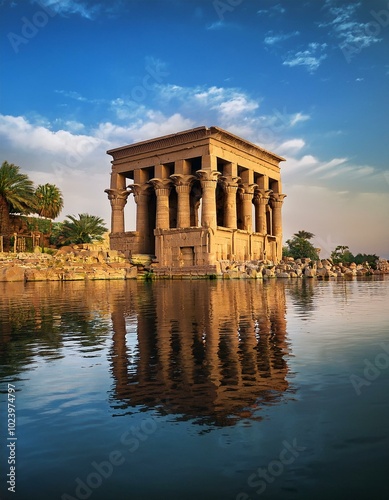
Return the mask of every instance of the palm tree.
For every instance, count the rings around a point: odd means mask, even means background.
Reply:
[[[63,197],[61,192],[59,188],[52,184],[47,183],[44,185],[38,185],[38,186],[35,192],[35,195],[37,199],[37,211],[38,215],[50,219],[55,219],[60,213],[63,207]]]
[[[101,241],[104,233],[108,231],[102,218],[84,213],[82,214],[78,214],[78,220],[75,216],[67,215],[68,219],[63,222],[61,234],[64,243],[68,244],[75,243],[90,243],[94,240]]]
[[[36,200],[34,194],[34,188],[33,183],[26,174],[20,173],[20,167],[16,165],[4,161],[0,168],[0,234],[9,236],[11,231],[11,224],[10,213],[18,213],[27,214],[36,211]],[[8,244],[5,244],[6,248],[8,248]]]
[[[313,233],[303,230],[301,230],[296,233],[294,233],[294,235],[296,238],[300,238],[303,239],[308,240],[312,239],[315,235]]]

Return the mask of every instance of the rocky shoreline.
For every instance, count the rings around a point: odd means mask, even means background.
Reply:
[[[150,266],[137,257],[130,261],[117,251],[107,249],[106,245],[84,245],[67,246],[51,253],[41,253],[39,249],[32,253],[0,253],[0,282],[66,281],[146,279],[155,279],[153,271],[154,264]],[[211,277],[226,279],[313,278],[321,279],[336,278],[349,278],[374,275],[389,274],[389,262],[383,258],[378,261],[376,270],[372,269],[368,264],[360,265],[353,263],[347,265],[335,264],[329,259],[314,261],[307,259],[298,259],[286,258],[276,266],[270,261],[237,262],[225,261],[219,261],[217,274]],[[188,274],[161,277],[161,279],[176,278],[182,279],[200,277],[207,278],[211,276],[201,276]]]

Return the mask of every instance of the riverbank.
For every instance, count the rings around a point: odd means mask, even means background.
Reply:
[[[153,270],[155,263],[150,266],[138,259],[130,261],[119,252],[114,250],[110,250],[103,246],[89,245],[74,245],[64,247],[50,253],[43,253],[36,249],[34,253],[0,253],[0,282],[33,281],[117,280],[136,279],[156,279]],[[377,263],[377,269],[372,269],[368,264],[360,265],[353,263],[345,265],[335,264],[330,260],[311,261],[310,259],[287,259],[276,265],[270,261],[253,261],[247,262],[219,261],[217,267],[217,273],[210,276],[197,274],[196,269],[171,269],[163,275],[158,276],[159,279],[176,279],[215,278],[230,279],[313,278],[321,279],[334,278],[350,278],[362,276],[389,274],[389,264],[388,260],[380,259]]]

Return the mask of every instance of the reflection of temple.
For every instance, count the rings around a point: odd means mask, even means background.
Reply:
[[[235,260],[244,261],[264,259],[279,261],[282,255],[282,222],[281,211],[283,198],[279,163],[284,159],[217,127],[201,127],[194,129],[126,146],[108,151],[113,156],[110,189],[106,189],[112,208],[111,247],[124,252],[127,256],[134,254],[157,255],[156,273],[161,268],[195,269],[201,273],[218,272],[218,261],[223,260]],[[125,232],[124,208],[130,193],[134,194],[137,206],[136,231]]]
[[[136,306],[137,318],[131,320],[123,302],[118,302],[112,314],[114,334],[111,355],[112,372],[115,380],[114,401],[115,408],[141,406],[155,408],[183,419],[193,418],[197,421],[227,425],[242,416],[252,415],[257,407],[277,400],[288,387],[286,356],[288,351],[286,340],[285,299],[283,283],[277,282],[265,284],[240,280],[235,282],[218,282],[189,281],[156,282],[150,287],[138,282],[140,302]]]

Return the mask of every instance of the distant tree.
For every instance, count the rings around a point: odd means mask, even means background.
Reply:
[[[96,216],[84,213],[82,214],[78,214],[78,220],[75,216],[67,215],[67,219],[63,222],[60,230],[59,237],[63,244],[91,243],[94,240],[101,241],[104,233],[108,231],[107,227],[105,225],[104,220]]]
[[[41,216],[52,220],[56,218],[60,213],[63,207],[63,197],[61,192],[59,188],[52,184],[47,183],[43,185],[38,185],[35,194],[37,201],[37,213]]]
[[[306,239],[301,237],[293,236],[295,237],[286,241],[287,246],[285,250],[287,254],[283,256],[290,256],[294,258],[294,259],[309,258],[312,260],[319,260],[319,257],[317,251],[311,243]]]
[[[335,248],[335,250],[331,252],[331,258],[335,264],[339,264],[340,263],[345,264],[350,263],[354,261],[354,257],[352,253],[350,251],[348,246],[344,245],[340,245]]]
[[[283,249],[283,256],[289,257],[293,257],[295,259],[305,258],[309,258],[312,260],[318,260],[319,258],[317,251],[309,240],[313,238],[314,234],[305,230],[301,230],[293,234],[293,238],[286,241],[286,245]]]
[[[34,188],[33,184],[26,174],[21,173],[19,166],[4,161],[0,168],[0,234],[9,236],[11,229],[11,223],[10,214],[15,213],[26,214],[36,211],[36,202]]]
[[[379,258],[380,257],[375,254],[364,254],[358,253],[354,258],[354,262],[357,264],[363,264],[367,262],[371,268],[376,269],[377,267],[377,262]]]
[[[313,233],[303,230],[301,230],[296,233],[294,233],[294,237],[299,238],[305,239],[308,240],[312,239],[315,235]]]

